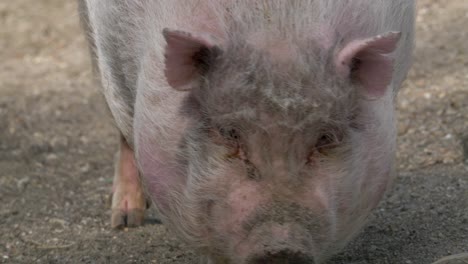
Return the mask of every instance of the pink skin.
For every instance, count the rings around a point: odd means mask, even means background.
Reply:
[[[139,172],[166,225],[206,256],[206,263],[234,263],[245,264],[252,260],[268,263],[281,262],[284,258],[281,254],[303,263],[312,259],[318,264],[341,246],[362,226],[371,209],[377,205],[390,181],[394,159],[394,99],[408,69],[413,35],[412,1],[304,1],[292,4],[285,1],[106,1],[88,0],[81,3],[89,13],[84,18],[88,25],[103,85],[103,92],[119,129],[135,149],[135,154],[124,141],[117,164],[113,190],[112,225],[141,223],[146,204]],[[335,125],[348,133],[333,151],[318,156],[321,160],[310,158],[326,132],[335,133]],[[214,141],[208,133],[210,129],[226,131],[242,130],[249,135],[241,134],[225,146]],[[242,154],[231,154],[236,143],[246,148]],[[361,112],[365,113],[356,127],[354,117],[360,118]]]
[[[267,232],[269,237],[274,241],[287,243],[304,249],[306,253],[315,250],[318,246],[309,247],[298,243],[293,231],[304,228],[293,222],[280,223],[256,223],[260,226],[255,228],[249,233],[245,228],[245,223],[255,215],[260,209],[279,202],[285,204],[297,204],[318,216],[325,216],[326,221],[331,224],[330,235],[334,236],[334,227],[335,203],[332,189],[334,178],[320,172],[313,173],[313,177],[307,172],[313,168],[303,167],[298,174],[300,178],[307,179],[303,182],[303,186],[298,186],[290,189],[284,186],[293,184],[298,179],[290,175],[287,164],[281,157],[276,157],[271,163],[271,174],[264,175],[263,179],[255,180],[247,178],[243,169],[233,167],[225,171],[216,179],[219,183],[213,183],[212,186],[225,186],[226,197],[215,203],[211,208],[211,215],[210,220],[212,232],[207,233],[207,240],[215,234],[228,238],[226,246],[238,263],[242,263],[255,251],[261,251],[261,245],[273,241],[267,241],[262,232]],[[267,166],[258,155],[261,151],[251,151],[250,160],[259,168]],[[275,151],[280,151],[281,144],[271,144]],[[256,137],[261,137],[261,135],[252,136],[252,141],[257,142]],[[303,155],[304,162],[300,162],[304,165],[308,155]],[[281,131],[276,128],[272,128],[271,131]],[[311,234],[304,234],[305,238]],[[315,241],[308,241],[312,245]]]
[[[266,203],[269,199],[262,192],[259,185],[252,181],[245,181],[233,184],[226,201],[228,209],[216,211],[217,208],[213,208],[213,218],[219,218],[215,225],[214,229],[216,233],[225,234],[230,237],[231,241],[234,241],[234,252],[240,256],[245,256],[249,253],[251,244],[241,243],[246,239],[248,234],[246,234],[242,227],[242,223],[257,210],[260,205]],[[228,210],[229,212],[224,212],[224,210]]]
[[[380,97],[386,92],[387,88],[391,81],[393,70],[393,61],[387,55],[395,50],[399,40],[401,33],[395,32],[390,32],[386,34],[368,39],[353,41],[345,46],[337,55],[335,63],[338,73],[345,78],[350,76],[353,59],[359,59],[359,66],[356,71],[356,77],[366,90],[366,93],[372,97]]]
[[[270,58],[275,61],[284,62],[288,62],[293,61],[298,57],[297,51],[294,46],[290,46],[288,42],[284,40],[276,40],[279,39],[274,37],[275,41],[271,41],[272,37],[270,33],[261,32],[263,33],[252,34],[246,41],[253,47],[258,50],[262,50],[268,52],[271,57]]]
[[[258,245],[264,243],[259,237],[253,237],[243,229],[242,224],[253,215],[261,207],[267,204],[271,204],[271,199],[275,197],[274,190],[278,190],[282,187],[277,186],[276,188],[270,187],[271,192],[265,192],[265,184],[259,184],[255,182],[246,180],[233,185],[230,193],[227,198],[228,209],[213,207],[213,217],[216,219],[214,228],[216,233],[223,234],[228,237],[233,246],[233,256],[238,256],[240,260],[245,259],[249,256]],[[302,193],[297,193],[290,202],[294,202],[300,204],[318,216],[322,214],[328,215],[327,219],[331,227],[328,234],[328,238],[333,238],[337,236],[336,231],[341,227],[343,223],[349,223],[350,211],[356,210],[353,205],[354,202],[358,202],[358,206],[362,202],[368,205],[363,208],[365,211],[373,209],[377,205],[385,191],[388,185],[389,177],[388,173],[374,174],[370,170],[368,176],[380,177],[368,181],[364,180],[361,187],[356,186],[355,188],[366,190],[369,185],[376,184],[372,192],[367,195],[363,194],[366,198],[359,197],[358,200],[350,200],[344,197],[336,197],[332,190],[339,193],[338,185],[333,183],[334,177],[324,174],[316,180],[310,180],[307,184],[308,188]],[[290,225],[271,225],[269,230],[271,237],[278,241],[288,241],[290,238]],[[309,250],[316,250],[324,244],[320,244]],[[343,202],[338,206],[335,200],[338,198]],[[344,189],[340,191],[350,191],[352,190]],[[350,226],[353,226],[362,223],[355,223]],[[216,209],[221,209],[217,213]]]
[[[139,164],[147,182],[148,189],[161,210],[166,212],[174,223],[184,223],[183,232],[193,232],[199,241],[209,244],[214,238],[221,237],[225,245],[216,245],[216,239],[212,247],[227,251],[227,255],[236,257],[239,263],[251,256],[255,248],[270,239],[275,241],[284,239],[309,253],[326,249],[329,243],[348,237],[363,220],[355,216],[366,213],[375,206],[387,184],[387,170],[379,171],[385,166],[381,164],[374,165],[372,150],[379,144],[372,145],[372,140],[359,138],[360,147],[367,143],[368,153],[359,153],[359,168],[354,168],[348,163],[333,157],[327,161],[327,168],[321,168],[319,163],[307,164],[312,146],[307,146],[311,140],[300,134],[291,137],[291,129],[277,128],[273,117],[259,109],[262,124],[271,124],[266,134],[256,133],[245,139],[251,152],[238,157],[247,159],[263,174],[261,179],[251,179],[247,177],[244,165],[240,159],[235,163],[221,163],[216,177],[203,180],[203,186],[186,186],[188,179],[204,179],[205,175],[184,175],[177,171],[176,148],[181,139],[182,133],[188,128],[184,125],[179,129],[171,128],[174,133],[161,134],[164,138],[157,136],[158,131],[145,131],[145,116],[140,119],[135,131],[140,131],[137,136]],[[363,61],[357,69],[358,73],[357,78],[362,81],[365,92],[372,96],[382,96],[386,90],[391,63],[384,55],[396,47],[397,35],[393,34],[350,43],[337,54],[336,63],[337,71],[344,78],[349,78],[353,59],[357,57]],[[182,32],[166,30],[164,35],[167,41],[165,74],[169,84],[176,90],[188,90],[194,87],[200,77],[196,62],[192,60],[198,51],[214,47],[209,39]],[[248,233],[244,225],[262,208],[273,206],[287,206],[295,204],[308,211],[298,213],[297,217],[315,222],[320,230],[315,230],[315,226],[308,227],[311,234],[305,234],[303,238],[291,235],[298,233],[297,223],[275,224],[263,226]],[[271,51],[281,51],[279,56],[292,53],[279,43],[270,47]],[[203,207],[204,199],[196,196],[206,195],[213,202],[209,206]],[[366,75],[376,73],[382,80],[374,79]],[[159,146],[155,139],[166,142],[166,146]],[[193,208],[209,208],[206,212],[197,211]],[[300,244],[307,238],[309,245]],[[378,157],[380,161],[388,161],[383,157]],[[198,158],[192,157],[195,165]],[[181,197],[175,197],[174,193],[179,193]],[[288,158],[283,157],[287,150]],[[378,66],[377,71],[371,66]],[[266,238],[262,232],[267,232]]]
[[[129,147],[127,143],[123,140],[122,140],[118,164],[118,172],[120,175],[119,180],[113,182],[112,191],[115,192],[120,184],[124,182],[127,188],[134,191],[140,188],[140,183],[139,178],[138,171],[135,164],[133,152]],[[125,195],[124,198],[126,206],[126,209],[133,209],[137,206],[131,201],[129,201],[129,195]]]
[[[147,155],[140,153],[138,154],[142,157],[140,160],[140,167],[144,168],[145,178],[150,180],[151,182],[147,184],[148,191],[152,196],[157,201],[159,206],[163,208],[167,207],[166,189],[174,185],[174,179],[173,172],[165,166],[165,161],[169,160],[162,155],[158,153],[153,152],[152,155]]]
[[[391,177],[389,169],[392,163],[391,152],[387,152],[376,161],[369,157],[375,156],[375,143],[379,139],[365,141],[363,148],[367,150],[362,157],[363,161],[364,175],[352,175],[350,169],[346,175],[321,168],[319,163],[312,164],[310,168],[304,168],[304,175],[300,177],[307,179],[303,184],[303,188],[289,189],[284,188],[292,178],[288,174],[287,167],[282,159],[276,159],[272,164],[274,174],[267,179],[258,181],[250,179],[246,179],[243,173],[234,169],[219,176],[218,183],[214,183],[215,186],[228,186],[226,199],[215,204],[211,209],[212,231],[217,234],[227,237],[232,256],[237,256],[240,264],[266,241],[264,237],[256,235],[256,229],[252,230],[254,234],[246,232],[243,225],[249,219],[261,208],[270,205],[279,200],[288,204],[293,203],[299,204],[321,218],[329,228],[326,232],[327,241],[320,241],[315,244],[311,241],[313,247],[305,249],[313,252],[325,247],[335,239],[347,239],[349,234],[353,234],[354,227],[362,225],[363,219],[356,219],[352,216],[360,213],[364,215],[378,204],[387,187]],[[291,240],[292,233],[290,224],[272,224],[267,226],[270,238],[276,241],[289,241],[293,244],[296,238]],[[263,162],[253,154],[249,157],[256,161],[257,167],[261,167]],[[352,179],[350,185],[340,181],[343,177]],[[276,181],[271,177],[279,177]],[[355,190],[363,190],[357,194]],[[210,233],[206,233],[209,241]],[[313,241],[315,234],[311,234]]]
[[[147,137],[142,136],[137,138],[140,148],[137,149],[137,155],[139,163],[139,167],[143,174],[145,179],[145,183],[147,190],[151,196],[151,197],[157,204],[160,210],[168,210],[170,201],[169,202],[168,190],[178,190],[183,184],[184,178],[180,176],[174,168],[173,162],[175,159],[171,154],[164,151],[158,144],[146,142]],[[180,137],[180,135],[173,134],[174,137]]]
[[[249,238],[251,234],[246,233],[242,226],[246,219],[250,217],[263,205],[269,204],[274,195],[270,193],[265,195],[262,186],[253,182],[246,182],[233,185],[233,191],[229,194],[227,202],[229,205],[230,212],[219,213],[219,215],[226,215],[223,219],[219,219],[220,225],[216,225],[216,232],[229,234],[230,239],[234,246],[233,255],[237,256],[241,259],[245,259],[252,253],[252,249],[266,241],[257,241],[260,237]],[[307,191],[291,200],[291,202],[300,204],[305,207],[318,214],[328,212],[330,212],[329,203],[330,197],[325,194],[322,189],[315,184],[311,184],[313,191]],[[290,241],[290,224],[274,224],[269,227],[269,232],[272,238],[278,241]]]
[[[201,48],[212,48],[213,46],[208,36],[197,36],[181,31],[173,31],[166,29],[162,32],[169,46],[166,52],[166,64],[165,73],[168,83],[175,89],[183,91],[185,90],[189,90],[194,86],[193,82],[197,80],[198,70],[192,62],[192,55],[199,51]]]
[[[139,177],[139,173],[135,163],[134,154],[133,150],[129,146],[123,138],[121,140],[119,156],[116,165],[115,177],[114,178],[112,190],[112,207],[111,226],[114,228],[119,228],[125,226],[138,226],[143,223],[144,215],[147,205],[146,199],[144,194],[142,185]]]

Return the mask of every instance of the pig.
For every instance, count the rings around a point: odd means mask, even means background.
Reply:
[[[372,209],[376,207],[391,183],[395,173],[395,99],[410,67],[413,47],[415,2],[411,0],[309,0],[293,1],[271,0],[192,0],[79,0],[80,14],[90,45],[94,63],[102,84],[102,92],[121,136],[114,175],[111,224],[113,228],[142,225],[148,200],[154,204],[164,224],[200,254],[200,263],[222,264],[301,263],[322,263],[345,246],[362,228]]]

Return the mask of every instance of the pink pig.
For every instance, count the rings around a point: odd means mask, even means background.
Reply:
[[[120,154],[116,164],[112,206],[112,227],[141,225],[146,207],[146,199],[152,200],[166,225],[200,253],[203,263],[259,264],[264,263],[321,263],[341,248],[360,230],[369,214],[388,188],[394,174],[395,144],[395,98],[410,66],[414,34],[414,0],[304,0],[300,1],[208,0],[199,1],[169,0],[80,0],[80,10],[108,105],[122,136]]]

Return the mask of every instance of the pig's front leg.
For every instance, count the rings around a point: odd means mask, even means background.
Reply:
[[[115,165],[115,172],[112,191],[112,201],[111,210],[112,208],[111,224],[112,228],[135,227],[143,224],[145,210],[147,209],[148,205],[143,189],[138,170],[135,163],[134,152],[123,137],[121,137],[120,144],[120,149],[117,155]]]

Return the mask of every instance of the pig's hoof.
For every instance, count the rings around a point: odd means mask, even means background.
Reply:
[[[140,226],[142,225],[144,220],[145,210],[139,209],[133,209],[125,211],[117,209],[116,210],[112,210],[111,223],[111,227],[115,229],[121,229],[127,227],[135,227]]]
[[[468,253],[460,253],[462,254],[453,255],[445,257],[433,263],[434,264],[468,264]]]
[[[127,193],[125,196],[118,192],[111,195],[112,206],[111,207],[112,211],[111,216],[111,227],[115,229],[121,229],[127,227],[135,227],[140,226],[143,224],[145,216],[145,212],[149,204],[143,194],[139,192],[135,193]]]

